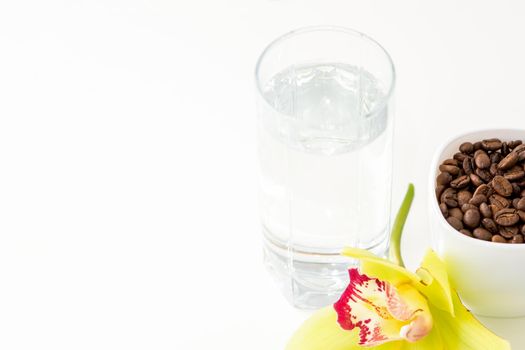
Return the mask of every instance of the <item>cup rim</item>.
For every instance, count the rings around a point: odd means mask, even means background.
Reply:
[[[439,224],[446,229],[447,234],[456,236],[459,240],[469,244],[485,248],[486,247],[491,247],[491,249],[499,249],[507,251],[519,251],[525,249],[525,244],[505,244],[482,240],[466,236],[456,230],[446,221],[439,208],[438,199],[437,201],[435,193],[436,183],[436,173],[438,169],[439,158],[450,144],[461,139],[463,139],[471,135],[474,136],[481,133],[491,132],[504,134],[510,132],[521,132],[525,135],[525,129],[515,128],[482,128],[462,133],[449,138],[448,140],[440,145],[435,152],[432,160],[429,179],[429,194],[432,208],[434,213],[432,214],[438,217]]]
[[[264,97],[263,88],[260,78],[260,69],[264,59],[271,50],[280,43],[295,36],[312,32],[340,32],[357,37],[359,37],[366,41],[368,41],[379,48],[384,54],[389,64],[392,79],[385,95],[380,102],[365,116],[369,117],[377,114],[383,110],[391,99],[396,83],[396,70],[392,58],[388,52],[378,41],[367,35],[357,30],[342,26],[328,25],[314,25],[312,26],[304,26],[290,31],[278,37],[272,41],[265,47],[257,60],[255,68],[255,81],[257,92],[268,105],[273,108]]]

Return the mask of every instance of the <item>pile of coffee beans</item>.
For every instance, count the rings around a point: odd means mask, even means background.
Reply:
[[[441,212],[452,227],[465,235],[483,240],[501,243],[525,243],[525,145],[520,140],[505,142],[495,138],[475,142],[466,142],[460,145],[459,150],[451,159],[446,159],[439,167],[440,173],[436,179],[436,194]]]

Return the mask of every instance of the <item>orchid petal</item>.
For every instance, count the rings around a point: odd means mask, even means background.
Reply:
[[[286,350],[363,350],[364,348],[358,344],[358,332],[350,332],[341,328],[337,322],[338,316],[334,308],[330,306],[318,311],[302,325],[298,331],[294,335],[287,345]],[[402,342],[393,342],[374,347],[374,350],[401,350]]]
[[[334,307],[338,314],[338,322],[343,329],[351,331],[359,327],[359,344],[363,346],[376,346],[384,343],[403,339],[414,342],[426,336],[432,328],[432,320],[426,300],[419,292],[408,284],[401,285],[398,289],[387,282],[360,274],[357,269],[350,269],[350,284]]]
[[[449,313],[440,309],[431,306],[431,310],[436,326],[439,327],[439,332],[442,334],[443,348],[449,350],[477,350],[481,349],[500,350],[510,350],[511,348],[508,342],[499,337],[486,328],[464,307],[456,293],[454,291],[451,296],[454,305],[455,317]]]
[[[331,305],[316,312],[312,317],[305,321],[298,331],[294,335],[287,345],[286,350],[323,350],[327,349],[334,350],[352,350],[361,348],[358,344],[358,334],[355,332],[349,332],[342,329],[337,322],[337,314]]]
[[[389,281],[389,283],[395,286],[410,283],[414,284],[414,285],[419,283],[420,279],[417,275],[400,266],[395,264],[388,260],[379,257],[365,250],[357,248],[343,248],[342,255],[360,260],[360,271],[368,276],[372,276],[381,280]]]
[[[428,250],[417,272],[417,274],[421,276],[423,281],[423,285],[419,284],[418,288],[429,300],[429,302],[438,308],[449,313],[454,317],[454,307],[453,305],[451,288],[445,264],[437,255],[433,250]],[[432,281],[424,281],[429,275],[432,277]]]

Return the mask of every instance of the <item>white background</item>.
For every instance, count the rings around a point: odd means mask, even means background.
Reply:
[[[414,268],[429,242],[426,214],[426,181],[431,152],[446,138],[475,127],[523,127],[525,120],[525,8],[517,1],[250,1],[246,0],[172,1],[149,0],[23,1],[0,1],[0,349],[279,349],[307,315],[288,306],[261,264],[261,242],[256,200],[254,64],[263,47],[274,38],[296,27],[314,24],[336,24],[359,29],[380,41],[391,54],[397,67],[394,202],[396,208],[409,181],[415,182],[417,195],[406,230],[404,251],[409,267]],[[521,349],[522,320],[489,321],[492,327],[513,336],[515,349]]]

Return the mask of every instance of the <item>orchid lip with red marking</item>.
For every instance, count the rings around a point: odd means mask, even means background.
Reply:
[[[351,331],[359,327],[359,345],[366,346],[375,346],[386,342],[403,339],[413,341],[420,339],[428,334],[432,326],[427,317],[421,316],[423,310],[416,307],[410,307],[402,298],[395,287],[389,283],[360,273],[356,268],[349,269],[350,283],[340,299],[334,304],[334,308],[337,313],[339,325],[345,330]]]

